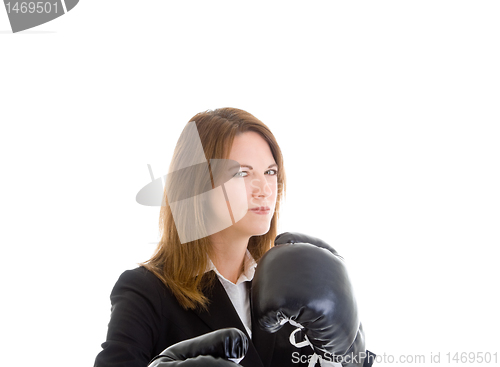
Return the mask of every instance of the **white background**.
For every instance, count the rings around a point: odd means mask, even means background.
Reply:
[[[288,189],[281,230],[307,233],[328,241],[347,259],[366,332],[368,348],[381,355],[425,355],[430,366],[429,356],[440,353],[443,366],[448,352],[499,352],[498,258],[500,207],[500,41],[500,5],[495,1],[306,1],[301,2],[185,1],[82,1],[67,15],[28,31],[12,34],[6,13],[0,8],[1,233],[1,324],[2,366],[19,364],[91,366],[104,341],[110,313],[109,294],[120,273],[149,258],[158,239],[158,208],[137,205],[134,195],[151,180],[146,165],[150,163],[156,176],[165,175],[175,143],[186,122],[199,111],[229,106],[248,110],[271,128],[283,150],[288,178]]]

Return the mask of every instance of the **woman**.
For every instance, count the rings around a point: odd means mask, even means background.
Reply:
[[[103,349],[96,359],[95,366],[146,367],[150,360],[172,344],[227,327],[235,327],[245,332],[251,341],[244,359],[239,363],[244,366],[272,366],[301,365],[292,362],[292,354],[301,352],[289,344],[288,339],[293,327],[286,325],[276,334],[266,333],[251,319],[249,289],[256,264],[266,251],[270,249],[277,234],[278,214],[285,187],[285,174],[282,154],[275,138],[267,126],[247,112],[233,108],[224,108],[197,114],[187,124],[174,152],[163,200],[160,217],[160,228],[162,235],[155,254],[138,268],[123,272],[111,294],[112,310],[106,342],[102,344]],[[237,162],[235,169],[231,162]]]

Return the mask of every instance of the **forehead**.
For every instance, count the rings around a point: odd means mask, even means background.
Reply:
[[[241,164],[248,163],[241,161],[243,159],[262,159],[269,160],[271,164],[274,160],[271,150],[268,144],[261,135],[255,132],[246,132],[235,136],[231,149],[229,159],[233,159],[237,161]]]

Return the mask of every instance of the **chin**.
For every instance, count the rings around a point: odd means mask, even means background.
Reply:
[[[265,234],[269,232],[271,224],[271,220],[257,220],[259,221],[251,220],[244,220],[248,218],[244,218],[243,220],[236,224],[239,231],[244,233],[249,236],[260,236]]]
[[[245,228],[241,228],[239,232],[245,233],[245,235],[250,237],[255,236],[260,236],[265,234],[269,232],[270,226],[270,224],[266,226],[253,226]]]
[[[270,224],[264,227],[256,228],[255,228],[253,236],[259,236],[264,235],[268,233],[270,229]]]

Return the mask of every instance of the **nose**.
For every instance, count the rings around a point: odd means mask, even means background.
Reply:
[[[254,178],[251,182],[252,193],[252,197],[257,198],[262,198],[260,199],[266,198],[272,195],[272,190],[265,176],[263,174],[262,177],[258,177]]]

